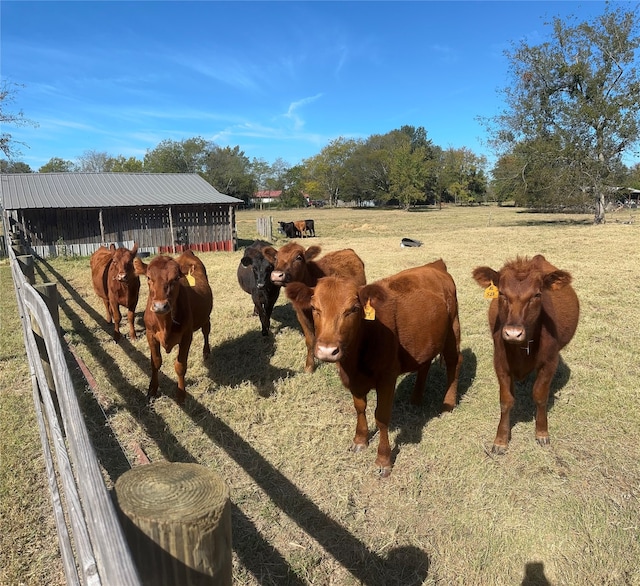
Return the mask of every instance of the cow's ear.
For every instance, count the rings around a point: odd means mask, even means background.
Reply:
[[[115,244],[113,243],[111,243],[109,249],[111,252],[115,252],[116,248]]]
[[[561,270],[555,270],[555,271],[545,274],[543,278],[543,285],[545,289],[554,290],[558,290],[571,283],[572,279],[571,274],[565,271]]]
[[[321,247],[316,245],[312,246],[310,246],[306,251],[304,257],[305,255],[305,260],[308,261],[312,260],[316,257],[321,253]]]
[[[136,256],[138,249],[138,243],[136,242],[135,241],[133,247],[131,250],[132,255]]]
[[[134,264],[135,274],[138,275],[146,275],[147,271],[147,266],[139,257],[135,257],[133,262]]]
[[[385,289],[376,283],[363,286],[359,289],[358,295],[363,306],[369,305],[376,309],[385,302],[387,298],[387,294]]]
[[[271,263],[275,265],[276,261],[277,250],[272,247],[267,247],[262,250],[262,252],[263,256]]]
[[[249,256],[243,256],[240,262],[244,267],[248,267],[252,265],[253,263],[252,258]]]
[[[291,282],[286,286],[285,291],[287,296],[294,305],[302,309],[308,309],[311,304],[311,299],[315,290],[307,286],[303,283],[299,282]]]
[[[472,275],[474,279],[480,286],[485,288],[490,286],[492,283],[497,286],[499,279],[499,273],[487,266],[483,266],[481,267],[477,267],[473,270]]]

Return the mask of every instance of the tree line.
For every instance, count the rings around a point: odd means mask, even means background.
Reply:
[[[481,119],[487,131],[487,141],[497,158],[489,171],[486,158],[466,148],[443,148],[431,142],[424,127],[406,126],[364,139],[336,138],[317,154],[293,166],[279,158],[271,164],[262,159],[249,159],[239,146],[223,148],[201,137],[163,141],[139,159],[90,150],[79,156],[76,162],[53,157],[38,172],[107,172],[198,173],[221,192],[249,202],[256,190],[282,190],[281,205],[290,206],[304,205],[307,198],[333,204],[343,201],[369,205],[394,204],[408,208],[416,203],[438,204],[445,202],[472,204],[490,200],[540,209],[594,209],[594,223],[604,222],[606,199],[622,199],[620,188],[640,189],[640,163],[624,164],[625,157],[636,154],[640,136],[640,75],[636,66],[640,59],[640,15],[619,5],[607,4],[603,13],[589,22],[555,18],[548,24],[552,31],[547,41],[533,46],[522,40],[507,51],[509,83],[502,91],[505,109],[493,117]],[[0,149],[8,159],[0,161],[0,172],[32,172],[27,164],[12,159],[11,136],[4,131],[0,137]],[[17,126],[26,122],[21,112],[12,115],[4,107],[16,96],[4,83],[0,92],[0,120]]]

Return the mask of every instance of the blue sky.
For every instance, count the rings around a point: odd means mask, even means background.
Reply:
[[[279,157],[292,165],[314,155],[336,137],[363,138],[409,125],[426,128],[428,138],[443,148],[467,148],[490,157],[477,117],[497,114],[503,105],[498,90],[508,83],[505,49],[522,39],[535,45],[549,38],[551,17],[572,15],[588,21],[605,11],[604,1],[508,2],[277,2],[137,1],[36,2],[1,0],[1,77],[26,87],[19,88],[13,108],[40,126],[4,129],[26,145],[17,159],[28,163],[34,171],[53,157],[74,160],[88,150],[140,158],[164,139],[179,140],[200,136],[221,146],[239,146],[246,156],[272,162]],[[627,9],[636,4],[618,2]]]

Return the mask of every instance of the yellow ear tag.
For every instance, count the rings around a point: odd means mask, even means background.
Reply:
[[[189,285],[192,287],[194,286],[196,282],[194,276],[192,275],[193,269],[193,267],[191,267],[188,274],[186,275],[186,279]]]
[[[498,289],[494,284],[492,280],[490,286],[487,287],[484,292],[484,298],[487,299],[494,299],[498,297],[499,293]]]
[[[371,306],[370,301],[370,299],[368,299],[366,305],[365,303],[364,312],[364,319],[372,321],[375,320],[375,309]]]

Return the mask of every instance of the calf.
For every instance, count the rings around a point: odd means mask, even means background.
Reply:
[[[308,219],[306,220],[305,221],[305,231],[309,237],[315,237],[315,229],[314,220],[312,219]]]
[[[154,258],[148,265],[137,258],[135,260],[135,270],[138,275],[147,275],[149,292],[144,318],[151,359],[151,376],[148,393],[149,398],[156,397],[158,386],[158,373],[162,364],[161,346],[168,353],[178,344],[178,353],[174,366],[178,378],[177,403],[182,404],[186,398],[185,381],[188,355],[194,332],[201,328],[204,339],[203,360],[209,356],[210,315],[213,304],[212,290],[208,282],[206,270],[201,260],[196,257],[191,250],[187,250],[176,259],[161,255]]]
[[[549,444],[547,416],[547,406],[550,386],[559,362],[559,351],[573,338],[579,319],[579,303],[576,293],[570,284],[572,279],[570,274],[553,266],[540,254],[531,259],[519,257],[505,264],[498,272],[486,266],[474,268],[473,277],[482,287],[487,287],[485,295],[492,298],[489,310],[489,323],[494,345],[494,367],[499,384],[501,415],[493,448],[494,453],[504,453],[510,438],[510,413],[515,401],[514,390],[514,381],[523,379],[533,371],[537,371],[533,389],[533,397],[536,407],[536,441],[542,445]]]
[[[376,462],[382,477],[390,475],[392,464],[388,430],[397,378],[401,373],[417,372],[411,403],[420,404],[432,359],[440,353],[446,363],[447,387],[442,410],[452,410],[456,404],[459,373],[462,361],[456,287],[443,261],[439,260],[424,266],[413,268],[365,286],[358,286],[353,280],[331,277],[321,278],[313,289],[302,283],[290,283],[285,292],[296,308],[311,311],[315,328],[314,354],[319,360],[337,363],[342,383],[352,394],[357,416],[356,431],[352,446],[352,451],[359,451],[368,445],[368,426],[366,417],[367,395],[370,389],[376,388],[377,402],[375,417],[380,434]]]
[[[295,221],[293,222],[295,229],[296,232],[299,236],[304,238],[306,235],[306,221],[304,220],[298,220],[300,221]]]
[[[314,260],[321,251],[321,247],[313,246],[305,250],[301,245],[291,241],[277,251],[271,247],[264,248],[263,254],[274,266],[271,276],[272,282],[279,286],[287,286],[293,282],[301,282],[310,287],[316,286],[319,278],[327,276],[337,276],[353,280],[356,285],[364,285],[366,280],[363,262],[352,249],[346,249],[333,252],[327,254],[317,261]],[[310,308],[294,306],[297,317],[303,331],[307,348],[307,355],[305,365],[305,372],[313,372],[315,365],[313,350],[314,340],[314,325]]]
[[[106,319],[108,323],[114,322],[113,339],[117,342],[121,339],[120,326],[121,319],[120,306],[126,307],[130,339],[137,339],[135,328],[135,311],[139,297],[140,281],[134,270],[133,262],[138,250],[138,244],[134,243],[132,250],[125,247],[116,248],[112,243],[109,248],[101,246],[91,255],[90,262],[93,288],[96,293],[103,301],[106,312]]]
[[[302,233],[298,230],[294,222],[284,222],[280,221],[278,230],[288,238],[292,238],[301,237]]]
[[[274,267],[272,263],[263,256],[263,249],[272,245],[268,242],[256,240],[252,245],[246,248],[237,270],[237,277],[239,285],[245,292],[250,294],[254,303],[254,314],[259,316],[262,327],[262,336],[268,336],[270,329],[270,320],[273,308],[280,294],[280,287],[271,281],[271,273]]]

